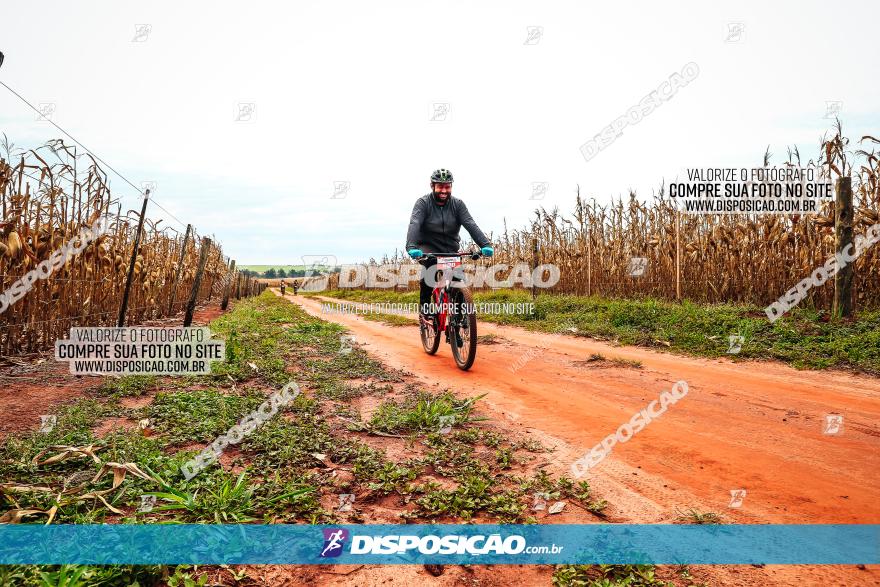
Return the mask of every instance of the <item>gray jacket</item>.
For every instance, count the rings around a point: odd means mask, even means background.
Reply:
[[[433,195],[429,193],[417,200],[412,211],[406,238],[406,251],[417,247],[427,253],[440,252],[449,253],[458,251],[460,246],[459,231],[463,225],[473,240],[481,247],[490,246],[490,241],[477,225],[463,201],[450,196],[445,205],[441,206],[434,201]]]

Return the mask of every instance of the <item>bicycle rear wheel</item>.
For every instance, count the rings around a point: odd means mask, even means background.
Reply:
[[[476,356],[477,340],[477,323],[472,293],[469,288],[464,287],[460,288],[452,288],[452,308],[455,312],[451,314],[449,327],[451,331],[450,341],[453,356],[458,367],[463,370],[467,370],[473,365]]]

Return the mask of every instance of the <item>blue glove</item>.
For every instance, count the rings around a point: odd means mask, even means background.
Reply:
[[[494,254],[494,249],[489,246],[485,246],[487,247],[482,247],[481,251],[482,255],[488,257],[492,257]]]
[[[423,257],[424,253],[421,249],[416,248],[414,249],[410,249],[408,252],[409,256],[413,259],[417,259]]]

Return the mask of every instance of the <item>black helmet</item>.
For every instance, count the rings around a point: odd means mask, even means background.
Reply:
[[[453,176],[451,171],[447,169],[436,169],[432,174],[431,179],[431,183],[453,183]]]

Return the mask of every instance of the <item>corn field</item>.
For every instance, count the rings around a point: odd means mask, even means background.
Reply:
[[[577,195],[574,212],[568,218],[557,210],[536,209],[534,219],[527,228],[508,230],[494,240],[497,255],[489,263],[533,263],[533,246],[537,243],[539,263],[554,263],[560,268],[560,283],[545,292],[612,297],[650,296],[676,300],[679,286],[681,298],[702,302],[737,302],[767,305],[823,264],[835,251],[833,199],[817,215],[690,215],[679,212],[662,190],[651,201],[642,202],[632,192],[628,199],[601,205]],[[838,130],[835,137],[821,143],[821,157],[816,162],[833,181],[844,175],[853,178],[854,234],[863,234],[866,228],[880,221],[880,159],[873,149],[849,151],[849,142]],[[873,247],[856,260],[854,287],[856,307],[880,307],[880,246]],[[809,292],[816,308],[830,308],[834,285],[830,282]],[[629,271],[632,258],[648,259],[641,276],[631,276]],[[408,263],[401,253],[383,258],[382,263]],[[789,164],[802,166],[797,150],[789,153]],[[880,140],[864,136],[860,145],[876,147]],[[768,152],[763,165],[770,164]],[[330,284],[339,282],[335,275]]]
[[[109,224],[109,230],[86,245],[84,249],[45,279],[37,279],[29,292],[0,315],[0,353],[6,356],[50,347],[56,339],[66,338],[71,326],[116,326],[141,210],[124,210],[112,197],[106,174],[90,156],[77,155],[76,149],[58,140],[26,152],[14,152],[8,142],[4,145],[6,158],[0,158],[0,293],[8,290],[11,285],[101,217]],[[160,227],[161,222],[145,218],[126,315],[126,325],[172,316],[186,307],[194,283],[200,254],[199,238],[190,238],[183,252],[184,236],[170,227]],[[221,296],[226,283],[241,281],[230,274],[220,246],[211,245],[197,298],[197,304]],[[246,288],[240,287],[237,295],[256,293],[258,287],[248,282]]]

